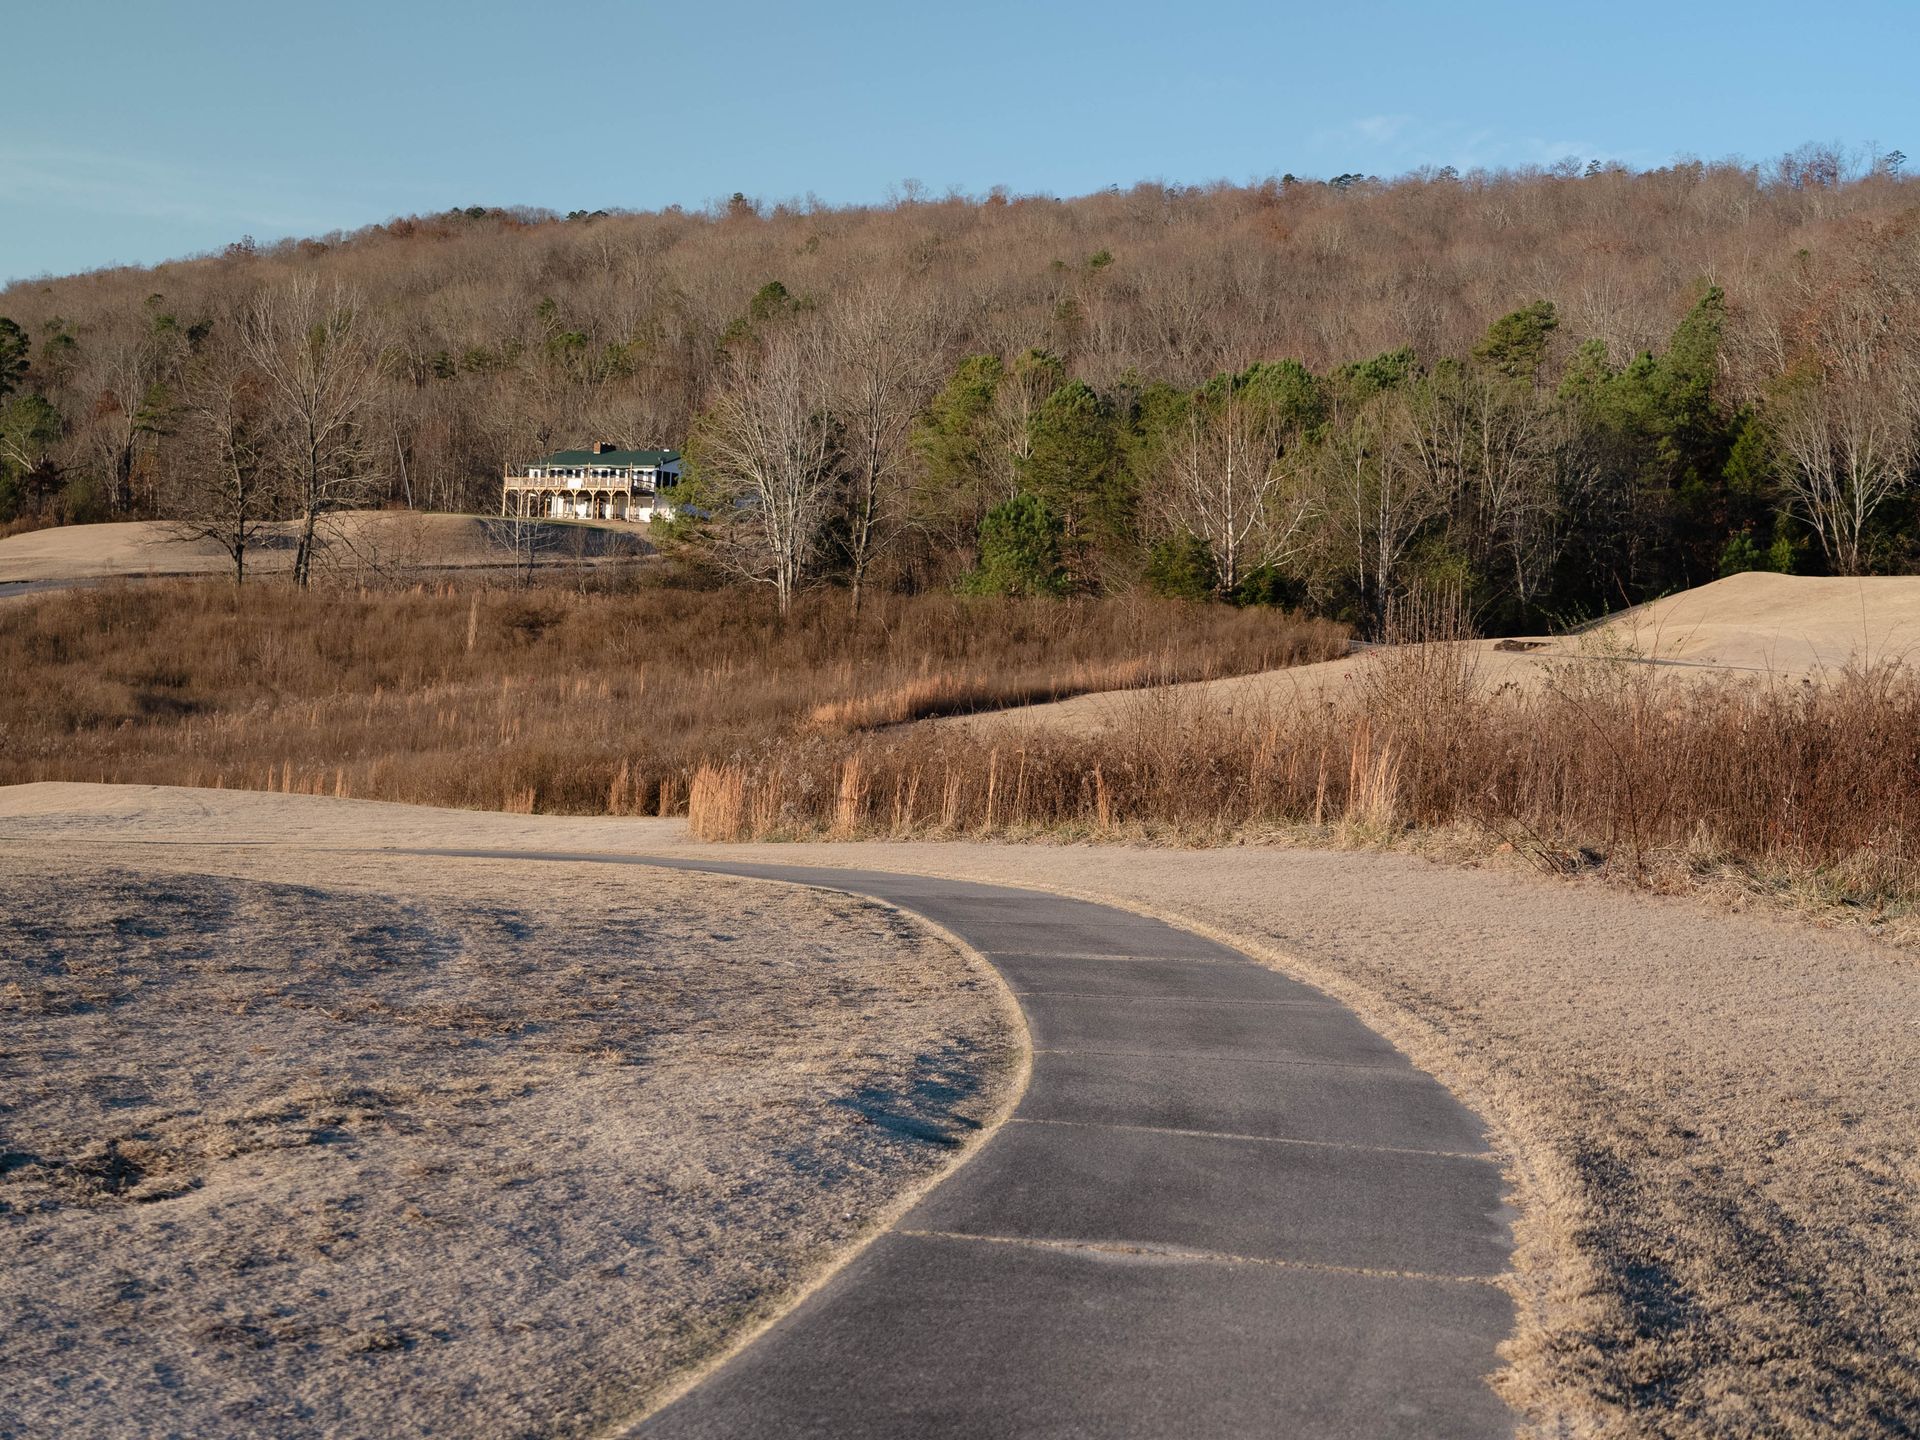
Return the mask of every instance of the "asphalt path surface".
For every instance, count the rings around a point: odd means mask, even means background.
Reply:
[[[713,861],[513,852],[510,858],[655,864],[809,884],[873,897],[935,921],[984,954],[1019,998],[1034,1046],[1031,1079],[1011,1118],[960,1168],[754,1342],[628,1433],[648,1440],[905,1437],[1485,1437],[1511,1434],[1514,1418],[1485,1383],[1511,1325],[1511,1301],[1498,1283],[1511,1251],[1502,1180],[1477,1118],[1342,1006],[1218,943],[1132,912],[1040,892],[881,872]]]

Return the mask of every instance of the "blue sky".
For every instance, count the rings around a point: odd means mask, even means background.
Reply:
[[[1546,163],[1567,155],[1657,166],[1679,156],[1768,158],[1809,140],[1920,153],[1920,103],[1911,65],[1920,48],[1920,0],[1832,0],[1823,7],[1762,0],[1622,0],[1600,7],[1503,0],[1159,3],[761,3],[757,0],[516,4],[248,0],[0,0],[0,280],[216,249],[246,233],[266,241],[478,202],[570,208],[700,206],[738,190],[772,199],[879,200],[909,177],[930,188],[1072,194],[1143,179],[1179,181]]]

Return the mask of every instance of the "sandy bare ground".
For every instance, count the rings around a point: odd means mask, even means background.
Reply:
[[[1850,666],[1920,659],[1920,577],[1827,578],[1747,572],[1635,608],[1585,632],[1564,636],[1474,643],[1478,678],[1489,689],[1536,690],[1563,667],[1619,660],[1658,662],[1675,678],[1755,678],[1798,684],[1838,673]],[[1155,693],[1234,708],[1284,708],[1363,698],[1377,656],[1364,650],[1346,658],[1248,676],[1166,687]],[[1140,703],[1141,691],[1095,693],[988,716],[970,716],[938,723],[979,727],[1007,723],[1062,728],[1080,734],[1109,727]]]
[[[1455,869],[1408,856],[1245,847],[1207,851],[932,843],[728,847],[728,857],[870,866],[1045,887],[1149,910],[1218,933],[1342,998],[1492,1121],[1518,1190],[1520,1323],[1499,1385],[1541,1435],[1911,1435],[1920,1425],[1920,1008],[1920,963],[1870,938],[1687,899],[1647,896],[1501,868]],[[585,852],[689,849],[674,822],[492,816],[268,795],[37,784],[0,792],[0,837],[30,848],[106,846],[117,864],[143,840],[253,840],[269,846],[524,846]]]
[[[1648,657],[1685,663],[1799,676],[1911,656],[1920,646],[1920,577],[1811,577],[1746,572],[1627,611],[1600,628],[1618,645]],[[1556,640],[1549,649],[1562,653],[1580,653],[1580,636]]]
[[[882,906],[790,887],[654,871],[450,860],[398,867],[375,855],[210,845],[143,847],[22,842],[14,828],[0,845],[0,1334],[0,1435],[577,1435],[597,1432],[770,1312],[965,1150],[1014,1089],[1021,1033],[994,978],[948,943]]]
[[[51,528],[0,539],[0,585],[54,583],[152,575],[217,575],[231,572],[231,561],[217,543],[182,539],[165,521],[131,521]],[[326,518],[317,568],[348,574],[506,565],[514,561],[511,546],[484,517],[416,512],[344,512]],[[645,525],[607,522],[550,522],[541,524],[540,564],[650,554]],[[269,527],[257,552],[248,555],[248,568],[258,574],[289,570],[294,550],[294,526],[286,524]]]

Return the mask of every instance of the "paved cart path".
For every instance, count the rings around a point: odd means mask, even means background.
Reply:
[[[1510,1245],[1500,1177],[1475,1117],[1342,1006],[1216,942],[1123,910],[1031,891],[871,871],[632,857],[639,862],[806,883],[872,896],[936,921],[985,954],[1017,994],[1033,1038],[1032,1078],[1012,1117],[977,1153],[819,1289],[709,1377],[630,1432],[647,1440],[902,1437],[1435,1437],[1508,1435],[1512,1416],[1485,1385],[1511,1321],[1510,1300],[1491,1280],[1506,1268]],[[515,853],[513,857],[607,861],[619,856]]]

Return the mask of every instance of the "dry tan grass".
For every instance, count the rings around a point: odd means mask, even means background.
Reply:
[[[878,906],[786,887],[650,870],[447,861],[396,867],[387,858],[208,848],[99,852],[8,844],[0,861],[0,1010],[5,1028],[0,1117],[0,1431],[80,1437],[139,1434],[595,1434],[782,1302],[965,1147],[1011,1089],[1016,1028],[995,983],[950,947]]]
[[[815,729],[840,731],[879,728],[934,716],[985,711],[1054,700],[1062,694],[1130,689],[1153,682],[1148,660],[1139,658],[1097,667],[1082,664],[1069,667],[1056,682],[1020,689],[980,676],[941,674],[923,676],[871,693],[814,707],[808,720]]]
[[[391,799],[513,811],[648,814],[677,811],[699,761],[749,753],[803,735],[815,710],[874,714],[874,701],[937,676],[945,705],[1002,704],[1025,695],[1068,693],[1074,685],[1140,664],[1146,673],[1191,676],[1260,670],[1344,645],[1341,628],[1267,612],[1142,601],[1063,604],[928,597],[871,602],[856,624],[840,594],[812,595],[783,620],[763,595],[650,587],[610,593],[561,586],[530,590],[423,587],[313,592],[176,583],[20,599],[0,619],[0,725],[0,783],[42,779],[116,780]]]
[[[1227,611],[1191,611],[1189,624],[1159,652],[1098,661],[1076,660],[1045,673],[965,672],[944,671],[919,675],[902,683],[816,706],[808,717],[815,730],[842,731],[880,728],[933,717],[984,713],[1055,702],[1065,696],[1209,682],[1209,674],[1244,663],[1243,653],[1224,653],[1217,636],[1222,629],[1261,630],[1267,654],[1281,667],[1309,665],[1346,650],[1349,636],[1343,625],[1301,618],[1284,627],[1272,627],[1256,611],[1253,625]]]

